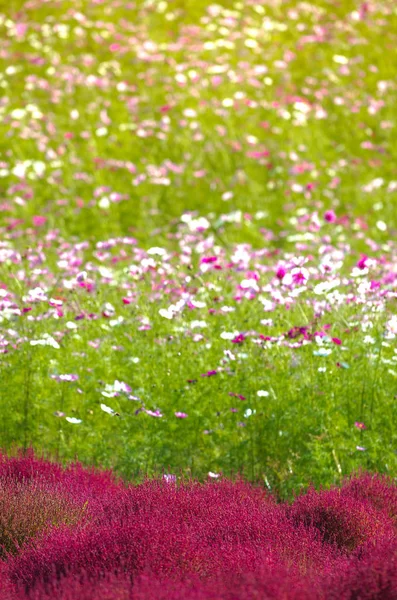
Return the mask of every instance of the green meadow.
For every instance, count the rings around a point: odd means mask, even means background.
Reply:
[[[284,497],[312,483],[328,485],[359,469],[395,475],[397,463],[397,314],[397,170],[396,122],[397,10],[394,1],[358,2],[204,1],[34,0],[0,3],[0,447],[32,447],[52,457],[109,467],[129,478],[158,473],[216,477],[242,473]]]

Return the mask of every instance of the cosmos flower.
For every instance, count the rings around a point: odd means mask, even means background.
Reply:
[[[102,403],[100,405],[101,410],[113,416],[117,413],[113,410],[113,409],[106,405]]]
[[[174,413],[175,417],[182,419],[184,419],[188,417],[188,415],[186,413],[182,412],[176,412]]]
[[[53,337],[48,334],[44,334],[42,338],[37,340],[30,340],[30,345],[33,346],[39,345],[42,346],[47,346],[51,347],[55,349],[60,349],[60,345],[58,343]]]
[[[80,377],[76,374],[63,374],[59,375],[51,375],[51,378],[57,380],[55,381],[63,382],[61,381],[70,382],[77,381],[79,378]]]
[[[146,409],[144,409],[144,412],[150,416],[154,417],[159,418],[163,417],[163,415],[159,409],[158,411],[158,409],[154,411]]]
[[[334,211],[332,210],[327,210],[324,214],[324,220],[330,223],[334,223],[337,221],[337,217]]]
[[[359,430],[363,430],[367,429],[366,425],[362,422],[355,422],[354,424],[356,428],[361,429]]]
[[[201,377],[209,377],[213,376],[217,374],[217,370],[210,370],[205,373],[201,374]]]

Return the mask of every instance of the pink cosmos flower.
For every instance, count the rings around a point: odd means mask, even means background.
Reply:
[[[266,157],[270,156],[269,155],[269,151],[265,150],[261,151],[251,151],[247,152],[247,156],[250,158],[258,159]]]
[[[337,218],[336,214],[335,213],[333,210],[329,210],[324,213],[324,218],[327,222],[332,223],[336,222]]]
[[[217,261],[217,257],[215,256],[211,256],[209,257],[205,257],[201,258],[200,263],[201,264],[208,264],[213,263]]]
[[[146,414],[150,415],[149,416],[161,418],[164,415],[158,410],[153,411],[146,409],[145,410]]]
[[[307,269],[303,268],[296,268],[291,271],[292,279],[293,283],[296,284],[300,285],[301,284],[305,284],[309,276]]]
[[[52,307],[59,307],[63,305],[63,300],[61,300],[57,298],[51,298],[49,301],[49,305]]]
[[[47,219],[46,217],[37,215],[35,216],[33,216],[32,221],[33,221],[33,225],[38,227],[43,225],[46,223]]]
[[[282,279],[282,283],[285,285],[302,285],[306,284],[306,283],[309,278],[309,273],[307,269],[303,267],[294,267],[290,272],[286,273]]]
[[[25,23],[16,23],[15,25],[15,29],[17,38],[23,38],[28,28],[28,25]]]
[[[357,267],[362,270],[366,268],[366,261],[368,260],[368,256],[366,255],[362,255],[360,259],[357,263]]]
[[[217,374],[217,371],[215,370],[211,370],[206,373],[202,374],[201,373],[201,377],[209,377],[213,376]]]
[[[70,382],[77,381],[79,378],[77,374],[62,374],[60,375],[51,375],[51,378],[59,382],[62,381]]]
[[[361,429],[359,430],[363,430],[367,429],[366,425],[362,422],[355,422],[354,424],[356,428]]]
[[[229,396],[238,398],[239,399],[242,401],[246,400],[246,397],[240,394],[235,393],[231,392],[229,392]]]
[[[189,416],[186,413],[182,412],[175,412],[175,417],[182,419],[186,418]]]
[[[246,338],[244,334],[242,333],[239,334],[231,340],[232,343],[237,344],[242,344],[245,340]]]

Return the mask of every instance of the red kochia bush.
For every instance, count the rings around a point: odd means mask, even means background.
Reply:
[[[397,596],[397,548],[396,539],[391,538],[375,543],[369,542],[362,547],[359,552],[355,552],[340,568],[337,572],[333,572],[328,580],[324,581],[324,597],[328,600],[395,600]]]
[[[375,540],[393,533],[393,521],[380,497],[377,505],[374,498],[359,492],[360,487],[351,484],[343,488],[320,492],[312,489],[307,492],[303,497],[297,499],[289,512],[294,524],[302,524],[311,529],[318,532],[319,537],[324,543],[332,545],[345,552],[350,552],[367,541]],[[384,489],[384,485],[378,480],[378,488]]]
[[[123,491],[124,487],[119,479],[109,471],[99,471],[94,469],[84,468],[80,463],[73,463],[65,467],[59,464],[41,459],[34,456],[33,451],[29,450],[24,453],[20,452],[15,456],[10,457],[0,453],[0,481],[5,484],[18,482],[26,484],[28,482],[38,482],[57,487],[61,486],[69,497],[73,497],[75,501],[86,504],[88,509],[92,508],[92,513],[98,514],[105,505],[110,505],[114,499]]]
[[[19,551],[27,540],[34,537],[44,529],[64,523],[77,523],[83,516],[84,506],[81,506],[58,486],[48,484],[36,480],[24,483],[19,481],[5,483],[0,480],[0,557],[6,557],[8,553],[15,553]]]
[[[14,458],[0,457],[0,490],[4,490],[4,512],[12,515],[20,538],[3,547],[3,559],[0,563],[0,600],[147,600],[237,600],[249,598],[281,600],[390,600],[397,597],[397,489],[389,479],[378,476],[362,475],[346,481],[341,487],[325,491],[310,490],[290,504],[279,504],[264,490],[241,481],[214,481],[203,484],[192,481],[176,483],[163,480],[148,481],[136,486],[126,486],[111,475],[73,465],[65,468],[40,460],[31,454]],[[1,523],[0,514],[0,539],[6,539]]]
[[[360,477],[356,477],[346,481],[341,491],[344,496],[348,496],[353,500],[362,501],[366,501],[371,504],[374,508],[389,516],[396,527],[397,525],[397,486],[393,485],[387,485],[387,479],[381,476],[377,475],[362,474]]]
[[[169,578],[160,578],[155,574],[148,572],[142,574],[133,581],[127,575],[109,575],[99,580],[86,579],[82,577],[66,577],[60,582],[37,586],[28,596],[20,596],[27,600],[48,600],[55,598],[62,600],[166,600],[229,600],[257,598],[259,600],[301,600],[316,600],[321,598],[314,582],[309,582],[281,566],[263,566],[257,572],[255,576],[250,572],[228,578],[224,576],[208,581],[204,581],[193,577],[177,580]]]
[[[148,569],[163,576],[184,577],[192,574],[208,579],[222,575],[242,574],[265,565],[274,567],[281,563],[303,571],[330,566],[339,556],[334,550],[325,547],[312,531],[302,526],[292,526],[283,506],[277,504],[265,493],[244,483],[224,481],[205,485],[187,483],[177,486],[163,482],[148,482],[135,488],[131,487],[114,511],[109,511],[106,521],[79,526],[72,529],[63,527],[40,539],[39,545],[28,547],[23,554],[10,563],[10,574],[13,581],[23,583],[28,589],[66,575],[84,573],[86,578],[98,579],[105,572],[127,572],[134,576]]]
[[[85,521],[92,521],[124,490],[110,473],[103,473],[87,470],[77,463],[65,468],[57,464],[35,458],[32,452],[28,451],[24,457],[21,453],[11,458],[0,454],[0,558],[10,553],[18,552],[26,541],[43,531],[62,524],[74,524]]]

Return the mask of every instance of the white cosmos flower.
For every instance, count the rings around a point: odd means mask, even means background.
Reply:
[[[23,119],[26,115],[27,114],[25,109],[21,108],[16,108],[18,109],[14,109],[11,113],[11,117],[14,119],[18,120]]]
[[[314,355],[317,356],[325,357],[330,355],[333,352],[331,351],[333,350],[322,347],[320,347],[319,350],[313,352]]]
[[[233,307],[226,306],[222,306],[220,310],[224,313],[234,312],[236,309]]]
[[[222,332],[220,335],[221,339],[227,340],[231,340],[235,338],[235,337],[239,335],[239,332],[237,331],[233,332]]]
[[[111,327],[115,327],[120,325],[124,322],[124,318],[121,316],[120,316],[115,319],[111,319],[109,322],[109,324]]]
[[[190,303],[193,307],[198,308],[205,308],[207,303],[192,299],[191,301],[190,299]],[[214,289],[213,287],[212,289]]]
[[[210,223],[207,219],[203,217],[198,217],[200,218],[190,220],[187,224],[190,231],[194,232],[202,230],[206,230],[210,227]]]
[[[240,286],[243,289],[252,289],[256,291],[259,291],[259,287],[257,282],[255,279],[251,278],[252,279],[245,279],[241,281]]]
[[[396,335],[397,333],[397,315],[393,315],[390,320],[386,323],[386,327],[388,331],[392,334]]]
[[[131,393],[131,387],[127,384],[124,382],[120,382],[122,381],[115,380],[114,385],[114,390],[117,392]]]
[[[328,282],[322,282],[318,284],[314,287],[313,292],[318,295],[327,293],[331,290],[340,285],[340,281],[341,280],[337,279],[336,280]]]
[[[61,347],[58,343],[53,337],[48,335],[49,334],[44,334],[42,339],[36,340],[32,340],[30,341],[30,345],[34,346],[38,345],[47,346],[53,347],[54,349],[58,349]]]
[[[380,221],[377,221],[376,225],[379,230],[383,232],[387,230],[387,225],[384,221],[378,220]]]
[[[157,255],[162,256],[166,254],[166,250],[164,248],[158,247],[153,247],[147,250],[147,254],[152,255]]]
[[[200,328],[205,328],[207,327],[207,323],[204,321],[196,320],[194,320],[190,322],[190,327],[191,329]]]
[[[247,418],[251,416],[256,413],[256,411],[255,409],[247,408],[244,413],[244,417]]]
[[[362,277],[368,274],[369,270],[366,266],[364,269],[357,268],[359,267],[354,267],[350,275],[353,277]]]
[[[115,411],[110,407],[102,403],[101,404],[100,406],[102,410],[108,414],[112,415],[113,416],[115,415]]]

